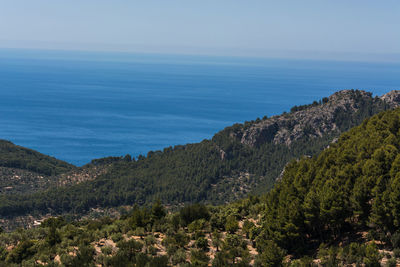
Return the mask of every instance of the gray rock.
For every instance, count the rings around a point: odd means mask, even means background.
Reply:
[[[304,137],[321,137],[328,133],[339,131],[338,123],[340,120],[336,114],[345,114],[354,115],[363,105],[366,101],[379,101],[384,102],[392,108],[400,106],[400,91],[392,91],[380,97],[373,98],[371,93],[359,90],[342,90],[331,95],[327,102],[306,106],[301,110],[276,116],[251,124],[251,126],[242,128],[240,132],[231,133],[231,137],[239,139],[241,143],[251,146],[258,146],[267,142],[290,145],[291,143]]]

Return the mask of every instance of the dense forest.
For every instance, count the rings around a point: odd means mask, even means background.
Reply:
[[[105,266],[217,266],[351,266],[396,266],[400,257],[400,109],[383,112],[365,120],[360,125],[341,135],[337,141],[317,155],[293,160],[287,165],[281,178],[269,192],[259,197],[254,195],[224,206],[206,206],[202,204],[187,205],[176,212],[167,212],[159,200],[144,208],[136,206],[117,220],[106,218],[68,222],[63,217],[47,219],[37,228],[0,234],[0,261],[9,266],[34,266],[38,264],[47,264],[69,266],[91,266],[96,263]]]
[[[36,151],[19,146],[15,145],[8,141],[4,140],[0,140],[0,167],[4,167],[15,168],[25,170],[32,171],[39,174],[46,175],[57,175],[74,169],[76,167],[71,164],[40,153]]]
[[[189,203],[203,203],[218,204],[227,203],[244,197],[250,193],[258,195],[269,190],[288,162],[303,155],[315,155],[324,149],[336,137],[342,132],[360,124],[362,120],[390,107],[386,102],[361,91],[351,90],[341,94],[336,94],[335,98],[325,99],[303,107],[296,107],[292,112],[277,117],[281,122],[279,128],[287,131],[295,127],[295,116],[327,109],[332,117],[326,124],[330,123],[336,127],[320,136],[315,134],[319,126],[305,125],[302,131],[302,137],[292,141],[289,145],[282,143],[276,143],[269,139],[254,146],[249,145],[234,136],[264,122],[269,123],[272,119],[266,118],[231,126],[218,133],[210,140],[205,140],[201,143],[182,145],[166,148],[162,151],[151,151],[145,156],[140,156],[136,159],[128,155],[124,157],[95,160],[86,167],[102,164],[111,164],[107,172],[93,180],[85,181],[75,185],[32,193],[5,195],[0,195],[0,215],[10,217],[28,214],[48,214],[58,215],[67,213],[84,214],[95,208],[105,208],[135,205],[146,206],[158,199],[164,203],[176,208]]]

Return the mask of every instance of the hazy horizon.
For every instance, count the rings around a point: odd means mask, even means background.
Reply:
[[[65,0],[59,1],[40,0],[34,1],[22,0],[17,2],[13,1],[4,1],[0,13],[0,48],[59,50],[66,50],[143,53],[179,54],[276,58],[323,59],[371,61],[400,61],[400,34],[396,34],[400,25],[398,18],[400,3],[396,1],[385,1],[384,5],[374,1],[337,1],[328,3],[314,0],[300,3],[296,2],[252,1],[251,4],[242,0],[233,2],[224,0],[195,2],[178,0],[141,2],[135,1],[126,2],[121,0],[110,2],[103,0],[90,0],[74,4]]]
[[[109,55],[113,54],[122,56],[137,55],[181,56],[213,57],[220,58],[254,59],[267,60],[271,59],[304,60],[331,61],[352,62],[365,62],[388,63],[400,63],[400,53],[380,53],[354,53],[318,51],[265,51],[261,54],[256,54],[246,53],[233,55],[225,50],[219,53],[215,52],[196,52],[189,49],[187,51],[175,52],[164,51],[145,49],[127,49],[95,48],[86,47],[41,46],[37,46],[33,45],[29,46],[4,46],[0,39],[0,50],[5,51],[12,51],[18,53],[21,55],[27,55],[26,51],[32,55],[36,54],[41,57],[44,55],[41,53],[47,53],[51,56],[57,57],[63,53],[73,53],[100,54]]]

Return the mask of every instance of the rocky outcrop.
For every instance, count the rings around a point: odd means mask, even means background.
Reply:
[[[286,113],[259,121],[253,123],[249,126],[244,126],[238,131],[231,133],[230,136],[237,138],[242,143],[251,146],[258,146],[264,143],[269,142],[289,145],[293,142],[302,138],[307,137],[311,138],[316,137],[322,137],[324,134],[338,132],[338,133],[346,127],[342,124],[348,123],[350,116],[354,117],[349,121],[359,119],[366,113],[371,113],[364,117],[372,116],[375,110],[384,110],[388,108],[394,108],[400,106],[400,91],[392,91],[380,97],[373,97],[371,93],[359,90],[343,90],[333,94],[327,99],[311,105],[301,107],[290,113]]]
[[[400,106],[400,90],[394,90],[387,93],[380,97],[380,99],[384,101],[388,104],[393,108],[396,108]]]

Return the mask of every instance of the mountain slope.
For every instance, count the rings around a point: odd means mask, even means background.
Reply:
[[[68,186],[89,180],[93,180],[101,174],[105,173],[111,163],[109,160],[103,159],[94,160],[95,164],[89,164],[82,167],[77,167],[68,163],[40,153],[36,151],[15,145],[8,141],[0,140],[0,194],[8,196],[18,194],[29,194],[53,188]]]
[[[0,140],[0,193],[9,195],[19,193],[31,193],[37,191],[48,189],[49,187],[56,186],[60,175],[77,169],[76,167],[68,163],[40,153],[39,152],[16,145],[8,141]]]
[[[381,99],[363,91],[345,90],[334,94],[330,97],[306,106],[296,107],[289,113],[229,127],[218,133],[210,140],[205,140],[200,143],[167,148],[162,151],[149,152],[147,157],[141,156],[136,160],[125,158],[113,163],[106,172],[95,179],[60,189],[54,189],[34,194],[15,195],[0,199],[0,215],[5,216],[14,216],[32,213],[53,214],[71,213],[82,214],[94,208],[103,208],[137,204],[144,205],[158,199],[169,205],[179,205],[192,202],[225,203],[242,197],[249,193],[265,192],[272,186],[287,162],[302,155],[314,155],[322,150],[336,137],[342,132],[360,123],[364,119],[378,112],[398,105],[398,92],[392,92]]]
[[[0,235],[0,260],[8,264],[48,263],[75,266],[98,264],[105,266],[211,266],[397,266],[400,262],[400,108],[386,111],[365,120],[360,125],[341,135],[336,143],[325,149],[318,155],[291,161],[286,167],[283,176],[271,190],[260,198],[252,196],[228,205],[213,207],[198,204],[184,207],[175,213],[167,213],[160,202],[156,202],[149,208],[134,207],[128,214],[114,221],[107,218],[69,223],[62,218],[46,220],[40,228]]]
[[[332,244],[336,241],[351,237],[356,238],[361,238],[363,232],[367,232],[370,239],[381,240],[381,244],[391,249],[399,247],[400,201],[400,108],[392,111],[387,111],[366,120],[359,126],[342,135],[337,142],[321,153],[318,157],[301,159],[293,162],[286,167],[282,180],[265,197],[265,208],[262,221],[263,229],[259,237],[271,240],[290,253],[304,254],[308,249],[317,248],[322,242]]]
[[[57,175],[74,169],[73,165],[63,161],[54,158],[40,153],[36,151],[19,146],[15,145],[8,141],[4,140],[0,140],[0,167],[16,168],[17,169],[25,170],[48,176],[53,175]]]
[[[385,109],[397,107],[400,103],[399,92],[393,91],[381,97],[377,97],[373,98],[371,93],[355,90],[344,90],[335,93],[328,98],[324,98],[319,102],[314,102],[313,104],[301,106],[295,106],[291,109],[291,113],[273,117],[259,121],[249,125],[245,125],[238,130],[232,132],[233,136],[240,140],[241,143],[251,146],[258,146],[268,142],[276,144],[283,144],[290,145],[294,142],[306,138],[317,138],[335,132],[342,132],[347,130],[354,125],[359,125],[364,118]]]

